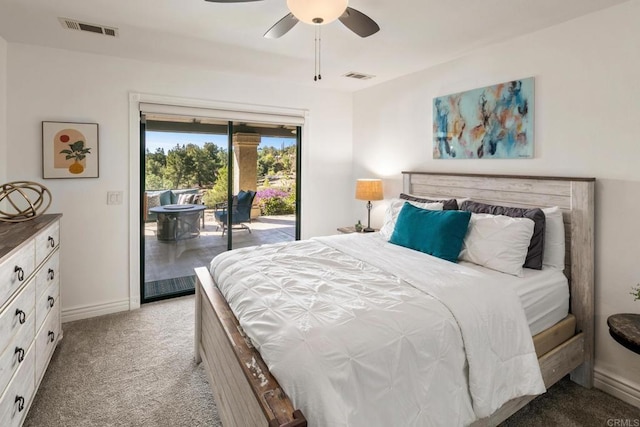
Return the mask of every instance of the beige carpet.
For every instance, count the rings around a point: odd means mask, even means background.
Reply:
[[[25,426],[41,427],[70,426],[159,426],[163,427],[200,426],[220,426],[211,392],[203,369],[193,362],[194,296],[189,296],[145,305],[139,310],[63,324],[64,337],[54,356],[26,420]],[[505,423],[505,427],[526,426],[564,426],[640,426],[640,410],[595,389],[587,390],[564,379]]]
[[[194,297],[190,296],[143,305],[140,310],[115,314],[63,324],[64,337],[54,355],[25,422],[25,426],[41,427],[68,426],[220,426],[215,406],[204,369],[193,361]]]
[[[540,396],[500,426],[505,427],[547,427],[551,426],[574,427],[623,427],[640,426],[640,409],[632,406],[596,389],[586,389],[565,378],[553,386],[544,394]]]

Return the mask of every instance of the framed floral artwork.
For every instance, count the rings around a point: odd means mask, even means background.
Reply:
[[[99,176],[98,123],[83,123],[42,121],[43,165],[43,178],[47,179],[54,178],[95,178]]]

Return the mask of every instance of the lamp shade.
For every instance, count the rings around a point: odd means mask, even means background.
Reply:
[[[369,201],[376,200],[382,200],[383,198],[382,180],[378,179],[358,179],[356,183],[356,191],[355,198],[359,200],[365,200]]]
[[[346,9],[348,4],[348,0],[287,0],[287,5],[292,14],[299,20],[308,24],[327,24],[334,21],[343,14]]]

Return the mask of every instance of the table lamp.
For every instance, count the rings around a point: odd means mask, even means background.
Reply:
[[[356,183],[356,189],[355,198],[359,200],[367,200],[367,205],[366,205],[368,213],[367,222],[367,227],[363,229],[363,232],[371,232],[376,231],[370,227],[370,214],[372,206],[371,200],[383,200],[382,180],[378,179],[358,179]]]

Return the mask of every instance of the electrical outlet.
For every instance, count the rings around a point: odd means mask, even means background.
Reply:
[[[121,191],[108,191],[107,194],[107,204],[110,205],[121,205],[123,201],[123,192]]]

